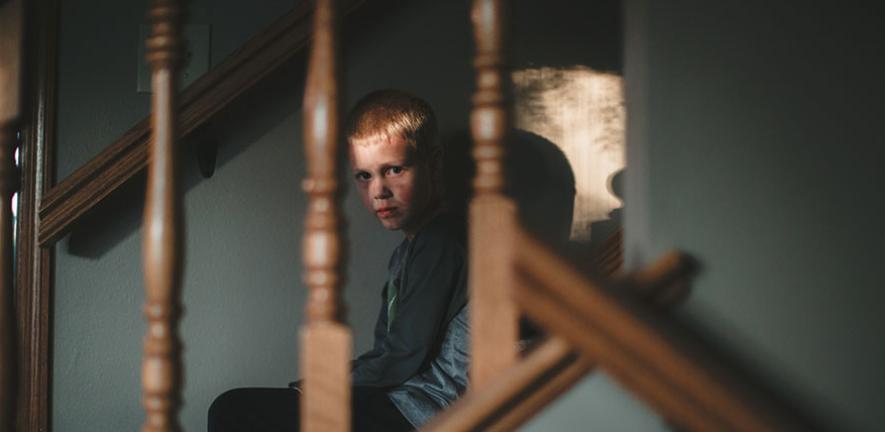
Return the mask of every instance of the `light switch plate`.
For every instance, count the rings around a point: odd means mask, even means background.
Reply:
[[[184,66],[181,72],[181,88],[185,87],[207,72],[210,66],[210,51],[211,29],[209,24],[190,24],[185,26],[183,33],[186,43],[186,53],[184,61]],[[150,25],[139,25],[137,84],[137,93],[151,93],[151,73],[150,68],[145,57],[146,51],[145,43],[150,34]]]

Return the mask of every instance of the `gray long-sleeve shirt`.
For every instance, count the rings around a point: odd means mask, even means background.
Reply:
[[[450,215],[440,213],[410,240],[404,240],[393,253],[389,266],[390,282],[397,286],[396,315],[388,330],[386,288],[383,292],[384,300],[375,329],[374,348],[354,361],[352,376],[354,386],[388,387],[388,395],[401,412],[414,426],[419,427],[437,412],[455,400],[466,389],[467,381],[469,333],[467,322],[467,256],[463,225]]]

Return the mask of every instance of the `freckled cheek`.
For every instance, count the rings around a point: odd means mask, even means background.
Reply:
[[[396,196],[397,200],[402,204],[406,206],[407,206],[411,203],[412,199],[412,194],[410,189],[401,189],[397,195]]]
[[[411,185],[408,181],[400,181],[390,184],[390,189],[396,201],[403,205],[408,206],[412,199],[413,191]]]

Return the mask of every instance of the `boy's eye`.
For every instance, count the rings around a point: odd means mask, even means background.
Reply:
[[[368,173],[364,172],[359,172],[354,175],[354,176],[357,181],[367,181],[370,179],[370,175]]]
[[[404,171],[403,167],[399,166],[393,166],[388,169],[388,171],[389,173],[394,174],[399,174],[403,172]]]

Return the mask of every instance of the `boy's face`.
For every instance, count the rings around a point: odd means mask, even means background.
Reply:
[[[350,145],[350,160],[358,191],[365,207],[377,217],[384,227],[390,230],[402,230],[408,237],[412,237],[427,217],[432,203],[432,177],[428,164],[417,160],[414,150],[402,136],[381,137]]]

